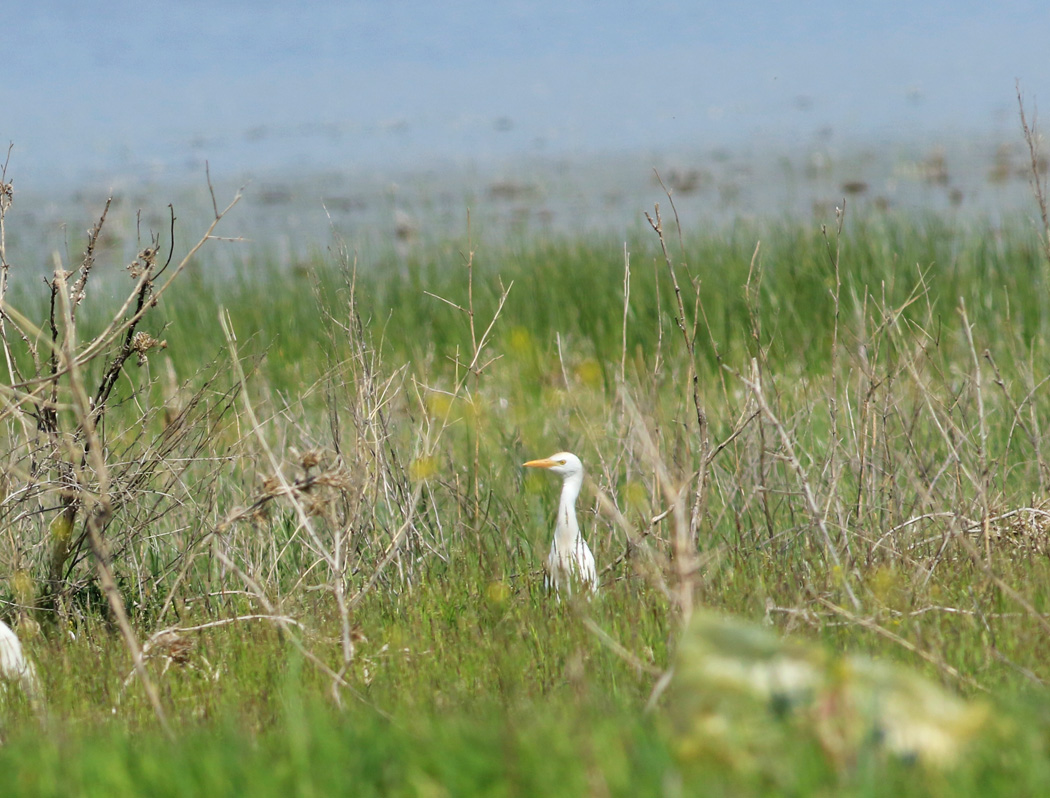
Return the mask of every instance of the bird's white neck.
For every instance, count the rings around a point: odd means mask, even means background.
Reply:
[[[559,550],[568,552],[574,549],[580,534],[575,508],[576,501],[581,489],[583,478],[582,474],[570,474],[564,480],[560,499],[555,532],[555,543]]]

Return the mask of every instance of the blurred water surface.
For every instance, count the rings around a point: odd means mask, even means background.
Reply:
[[[368,239],[465,237],[468,208],[478,233],[602,231],[624,236],[662,193],[652,171],[658,169],[690,223],[714,224],[742,217],[827,212],[842,195],[881,207],[1003,214],[1027,203],[1014,83],[1018,78],[1034,110],[1047,81],[1044,44],[1050,37],[1050,7],[1042,3],[886,2],[863,8],[832,2],[786,3],[764,0],[736,7],[710,2],[624,3],[494,2],[429,3],[115,2],[95,4],[9,0],[0,11],[5,40],[0,99],[0,140],[13,142],[9,171],[18,192],[9,244],[22,260],[48,267],[51,250],[71,249],[111,191],[129,215],[120,224],[134,232],[134,208],[157,222],[168,200],[206,215],[204,163],[222,187],[249,186],[237,233],[263,244],[285,241],[290,248],[324,245],[333,229],[364,248]]]

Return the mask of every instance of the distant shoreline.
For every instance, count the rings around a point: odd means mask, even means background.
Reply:
[[[766,219],[829,219],[844,198],[854,214],[875,211],[946,214],[963,220],[1033,215],[1029,157],[1020,130],[1012,137],[987,136],[878,145],[839,145],[833,138],[786,150],[758,147],[699,147],[584,155],[575,157],[529,156],[489,162],[445,161],[413,169],[344,168],[315,171],[286,168],[233,176],[211,165],[217,197],[231,197],[244,185],[244,200],[224,224],[226,236],[244,238],[250,248],[278,249],[292,255],[328,247],[336,235],[359,251],[398,245],[409,238],[425,243],[466,239],[469,221],[471,233],[489,240],[518,236],[606,235],[623,238],[646,228],[643,213],[658,203],[667,208],[666,186],[686,226],[715,226]],[[128,255],[133,255],[136,230],[167,230],[168,203],[174,204],[183,236],[205,223],[212,209],[204,166],[174,178],[117,171],[110,177],[59,186],[28,186],[20,177],[16,147],[7,175],[15,187],[15,203],[8,216],[8,249],[13,262],[44,262],[54,249],[76,251],[75,241],[94,221],[112,192],[109,232],[129,240]]]

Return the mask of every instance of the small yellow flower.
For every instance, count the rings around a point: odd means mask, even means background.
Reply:
[[[423,456],[412,460],[409,470],[411,479],[417,481],[425,480],[434,476],[439,472],[437,458],[430,456]]]
[[[532,336],[526,328],[518,326],[513,328],[510,333],[508,343],[508,348],[510,352],[521,357],[527,356],[531,354],[533,350],[533,343]]]
[[[433,391],[427,394],[426,402],[429,413],[434,417],[443,418],[449,413],[452,403],[452,399],[447,393]]]
[[[648,494],[643,484],[637,481],[630,481],[623,487],[623,497],[625,505],[630,509],[641,512],[645,512],[648,506]]]
[[[67,542],[71,539],[73,526],[72,519],[68,517],[66,513],[62,512],[57,515],[52,521],[49,527],[50,534],[55,541],[62,542]]]
[[[27,570],[19,569],[12,574],[11,581],[11,588],[13,596],[16,602],[20,604],[27,604],[32,600],[34,586],[32,577]]]
[[[489,601],[495,604],[500,605],[506,603],[510,596],[510,588],[504,581],[496,581],[488,584],[486,590],[486,594]]]
[[[896,569],[889,565],[881,565],[874,572],[869,580],[869,586],[873,594],[884,604],[892,604],[900,592],[901,584],[901,578]]]
[[[603,374],[601,366],[597,360],[593,358],[584,358],[575,368],[575,375],[578,381],[584,386],[592,389],[601,387],[603,383]]]

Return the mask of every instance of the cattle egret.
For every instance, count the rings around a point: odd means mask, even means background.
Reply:
[[[547,562],[545,584],[548,590],[553,589],[557,595],[572,595],[574,586],[579,584],[585,592],[596,593],[598,588],[598,580],[593,554],[580,533],[575,506],[583,481],[583,465],[577,456],[566,451],[543,459],[526,462],[524,467],[543,468],[562,476],[563,482],[552,546]]]
[[[12,629],[0,620],[0,680],[8,680],[19,683],[28,698],[33,702],[37,700],[39,693],[39,685],[33,664],[24,655],[20,642]]]

